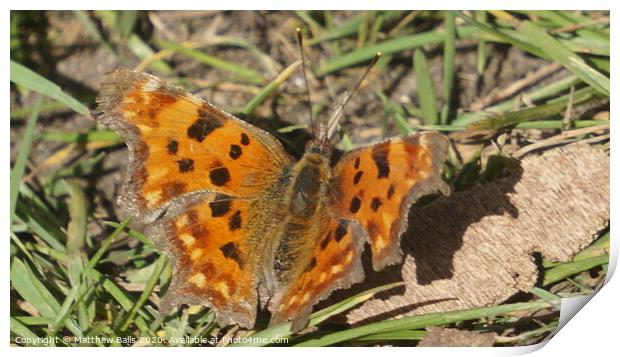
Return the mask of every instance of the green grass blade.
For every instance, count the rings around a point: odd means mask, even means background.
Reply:
[[[534,287],[530,292],[535,295],[551,304],[553,304],[556,309],[559,310],[561,306],[560,305],[560,301],[561,297],[557,295],[538,287]]]
[[[455,72],[454,65],[455,56],[456,52],[455,47],[455,35],[454,13],[451,11],[447,11],[444,18],[445,34],[444,46],[443,85],[444,104],[441,113],[441,124],[445,125],[449,124],[448,121],[451,109],[452,96]]]
[[[131,218],[126,219],[123,223],[116,228],[112,234],[111,234],[102,241],[99,248],[96,253],[92,256],[84,270],[84,274],[89,274],[90,270],[94,268],[110,246],[113,243],[129,224],[133,218],[129,217]]]
[[[522,122],[518,123],[514,128],[523,129],[560,129],[564,127],[565,123],[561,120],[539,120],[541,121]],[[571,123],[575,129],[588,127],[607,124],[609,126],[609,120],[578,120]]]
[[[327,319],[333,316],[348,310],[366,301],[379,292],[388,290],[403,284],[399,282],[385,285],[368,290],[330,306],[314,313],[310,317],[308,327],[316,326]],[[253,340],[248,343],[231,344],[230,347],[249,346],[265,346],[269,342],[261,342],[290,336],[291,322],[286,322],[266,329],[258,332],[252,335]]]
[[[307,41],[310,46],[323,42],[343,38],[349,36],[357,32],[360,25],[364,19],[364,15],[358,15],[348,19],[337,27],[330,28],[324,31],[317,37],[311,39]]]
[[[68,273],[72,286],[76,286],[80,284],[80,277],[84,264],[83,255],[83,251],[86,241],[87,233],[88,201],[85,192],[77,183],[72,180],[63,180],[70,198],[68,207],[70,218],[67,228],[66,252],[69,259],[68,269]]]
[[[17,293],[26,301],[31,305],[44,317],[55,317],[57,312],[61,307],[53,296],[42,284],[36,277],[28,265],[21,261],[20,259],[14,258],[11,263],[11,267],[10,274],[11,284]]]
[[[524,21],[519,28],[522,34],[528,38],[533,45],[537,46],[540,50],[545,52],[549,57],[561,64],[576,75],[582,80],[604,95],[610,96],[610,79],[586,64],[584,60],[561,43],[552,36],[548,34],[546,30],[529,21]]]
[[[139,309],[142,307],[149,297],[155,286],[160,277],[162,271],[167,261],[167,257],[165,255],[161,255],[155,263],[155,268],[144,289],[137,301],[132,308],[127,314],[120,325],[120,331],[126,331],[129,326],[134,320]]]
[[[207,65],[236,75],[238,78],[249,81],[253,83],[259,84],[263,83],[264,79],[262,75],[258,72],[234,63],[226,61],[210,55],[198,50],[183,46],[183,45],[163,40],[156,40],[155,45],[165,48],[170,49],[187,56],[195,59]]]
[[[146,237],[144,234],[138,231],[130,229],[128,229],[126,233],[128,234],[139,241],[143,244],[154,250],[156,249],[155,245],[148,239]],[[123,227],[123,224],[117,222],[107,221],[103,223],[115,229],[118,229],[119,227]]]
[[[14,319],[27,326],[46,325],[53,323],[53,320],[49,318],[40,316],[15,316]]]
[[[94,130],[87,132],[81,133],[58,131],[45,131],[40,135],[40,139],[50,141],[54,141],[68,143],[84,143],[101,141],[108,142],[112,144],[119,144],[123,142],[121,138],[113,130]]]
[[[561,97],[559,100],[555,100],[548,103],[512,112],[503,113],[471,123],[465,127],[469,130],[488,130],[500,128],[506,126],[513,125],[521,122],[542,119],[550,116],[562,114],[568,105],[569,99],[569,95]],[[573,106],[601,100],[598,94],[591,86],[586,88],[576,91],[573,97]]]
[[[62,178],[70,178],[78,176],[82,176],[93,172],[94,168],[95,170],[98,165],[100,165],[106,154],[105,152],[100,152],[94,156],[87,159],[78,161],[74,164],[67,167],[60,168],[52,173],[45,181],[46,185],[48,183],[54,184],[55,180]]]
[[[593,40],[582,37],[568,39],[556,38],[558,42],[573,52],[586,55],[609,56],[610,54],[609,40],[605,41],[599,38]],[[519,30],[504,28],[496,31],[501,33],[503,37],[498,37],[489,33],[480,36],[480,39],[487,39],[502,43],[512,44],[511,41],[518,41],[518,43],[525,47],[524,49],[546,60],[551,60],[552,58],[539,48],[531,45],[531,41],[529,37]]]
[[[88,281],[94,281],[91,278],[92,271],[103,255],[120,234],[130,222],[132,218],[129,218],[109,236],[103,240],[99,249],[88,262],[82,271],[82,275],[79,284],[74,286],[64,301],[63,304],[55,318],[52,330],[55,335],[70,316],[74,309],[75,309],[91,287]]]
[[[351,17],[350,17],[337,26],[329,27],[321,32],[318,36],[307,41],[308,45],[312,46],[322,42],[340,39],[347,37],[356,33],[358,30],[361,24],[365,19],[365,15],[356,15]],[[379,11],[377,15],[383,17],[383,21],[387,21],[402,12],[399,11]],[[327,10],[325,15],[331,14],[333,13]]]
[[[259,48],[253,44],[245,40],[230,36],[219,36],[212,39],[209,39],[208,44],[210,45],[233,46],[242,48],[248,51],[254,55],[261,64],[264,69],[267,73],[266,74],[267,77],[274,77],[278,74],[276,69],[274,60],[270,56],[269,54],[264,52]]]
[[[15,215],[28,226],[28,228],[55,250],[62,252],[66,251],[63,243],[65,236],[61,229],[60,223],[47,208],[30,198],[21,196],[27,194],[27,186],[22,186],[22,192],[18,197],[15,211]]]
[[[372,44],[376,43],[377,38],[385,20],[386,20],[384,16],[382,14],[378,13],[376,18],[372,26],[371,27],[370,32],[368,38],[368,44]]]
[[[86,11],[82,10],[74,10],[73,12],[75,16],[80,22],[84,28],[86,34],[96,41],[100,42],[103,46],[109,50],[114,53],[114,50],[112,46],[104,37],[100,32],[96,24],[90,17]]]
[[[429,69],[428,68],[426,59],[421,49],[416,49],[414,53],[414,67],[416,76],[417,92],[418,99],[423,116],[424,123],[427,125],[431,125],[438,124],[438,121],[436,105],[436,99]]]
[[[480,39],[477,46],[477,71],[479,75],[483,74],[486,63],[486,40]],[[478,22],[482,24],[486,24],[487,20],[487,15],[486,11],[475,11],[474,17]]]
[[[427,331],[392,331],[394,332],[379,333],[365,336],[355,339],[357,341],[393,341],[398,340],[411,341],[420,340],[426,335]]]
[[[294,63],[288,67],[284,70],[271,82],[266,86],[260,90],[258,94],[248,102],[244,108],[239,112],[244,116],[249,115],[259,105],[276,90],[283,83],[288,79],[301,64],[301,62],[299,61]]]
[[[54,322],[51,327],[50,336],[56,336],[61,328],[65,326],[65,324],[68,328],[72,328],[67,322],[71,323],[71,314],[79,305],[83,300],[84,296],[93,288],[90,286],[84,286],[76,285],[70,292],[66,297],[54,320]],[[81,332],[78,334],[81,335]]]
[[[572,75],[556,81],[544,87],[526,93],[525,95],[533,102],[539,101],[543,99],[555,96],[575,85],[583,82],[575,75]],[[503,112],[512,110],[515,104],[513,99],[509,99],[491,107],[487,108],[483,111],[466,113],[460,116],[451,123],[454,125],[458,125],[463,126],[480,120],[489,117],[496,116]]]
[[[430,326],[444,325],[457,322],[499,315],[521,311],[536,310],[552,307],[547,301],[536,301],[534,302],[516,303],[497,306],[445,312],[425,314],[406,318],[388,320],[337,332],[304,341],[295,346],[327,346],[373,334],[386,333],[396,331],[420,329]]]
[[[576,274],[608,263],[609,261],[609,254],[603,254],[603,255],[563,264],[558,265],[546,270],[542,285],[545,286]]]
[[[21,322],[16,318],[10,316],[10,332],[15,335],[32,341],[32,345],[30,344],[23,344],[24,346],[41,345],[36,341],[41,341],[37,335],[29,329],[26,325]]]
[[[377,293],[389,290],[403,285],[402,281],[394,283],[387,284],[374,288],[365,291],[318,311],[311,315],[310,319],[309,326],[316,326],[331,317],[339,314],[363,303],[373,297]]]
[[[152,56],[154,52],[139,36],[135,34],[131,34],[127,41],[127,45],[130,50],[139,58],[143,60]],[[150,63],[149,66],[152,70],[159,73],[163,75],[169,75],[172,73],[172,69],[165,61],[161,60],[157,60]]]
[[[461,11],[456,14],[467,23],[473,26],[481,32],[477,35],[478,39],[487,39],[493,41],[507,43],[533,54],[544,59],[548,59],[544,52],[528,43],[501,30],[495,28],[490,25],[479,22],[469,16],[465,15]]]
[[[19,85],[51,98],[59,102],[64,104],[75,111],[80,114],[87,115],[89,112],[88,108],[74,98],[62,91],[62,89],[57,85],[17,62],[11,61],[10,64],[10,81]]]
[[[595,257],[595,256],[599,256],[604,253],[609,253],[610,245],[610,236],[609,231],[589,246],[584,249],[573,257],[573,261],[579,261]]]
[[[301,10],[295,10],[294,13],[311,28],[312,32],[322,32],[323,28],[310,14],[309,11]]]
[[[85,192],[74,180],[63,181],[70,199],[68,204],[68,208],[70,219],[67,228],[67,254],[80,254],[84,248],[87,234],[87,220],[89,207],[88,206],[88,200]]]
[[[595,68],[607,74],[608,76],[610,73],[610,59],[608,58],[604,58],[592,56],[588,57],[588,62],[592,64]]]
[[[393,118],[394,124],[400,133],[404,135],[411,133],[412,129],[405,117],[402,107],[392,102],[385,94],[380,91],[375,91],[375,93],[384,106],[384,122],[387,126],[387,120],[391,117]]]
[[[23,174],[25,170],[27,159],[29,155],[33,141],[35,128],[42,102],[42,97],[37,97],[33,106],[33,109],[26,125],[22,139],[21,139],[19,151],[12,170],[11,169],[10,182],[10,220],[12,225],[14,215]]]
[[[386,54],[394,53],[409,49],[414,49],[425,45],[441,43],[445,40],[445,35],[444,31],[431,31],[408,36],[400,37],[380,42],[374,45],[362,48],[328,60],[325,64],[316,70],[316,75],[320,77],[336,71],[362,62],[371,60],[377,52],[381,52],[385,55]],[[456,29],[459,37],[468,37],[477,29],[472,26],[464,26]]]
[[[137,17],[137,10],[123,10],[121,11],[115,11],[116,19],[114,28],[121,38],[126,39],[130,36],[136,23]]]
[[[576,37],[569,39],[557,39],[560,43],[569,49],[574,52],[591,55],[605,56],[609,57],[611,52],[610,47],[609,39],[604,40],[597,37],[593,39],[584,37]]]
[[[15,290],[43,316],[55,319],[58,317],[62,309],[60,305],[53,295],[42,282],[41,278],[36,276],[34,272],[29,267],[20,260],[16,258],[12,260],[11,269],[11,284]],[[75,336],[82,336],[82,332],[72,319],[66,322],[66,326]]]
[[[67,107],[65,104],[54,101],[48,100],[43,102],[39,111],[40,114],[46,114],[54,111],[58,111],[66,109]],[[33,106],[25,106],[27,107],[22,107],[11,110],[10,117],[12,119],[26,117],[30,115],[33,110]]]

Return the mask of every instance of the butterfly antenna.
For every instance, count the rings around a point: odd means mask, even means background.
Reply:
[[[382,52],[377,52],[373,58],[371,62],[364,73],[360,78],[354,88],[345,98],[337,108],[329,119],[327,129],[323,133],[327,136],[323,139],[326,141],[331,137],[341,116],[342,116],[345,106],[356,93],[367,76],[371,70],[376,64],[379,59],[382,55]]]
[[[310,126],[313,137],[316,135],[313,116],[312,109],[312,105],[309,86],[306,69],[306,64],[303,45],[303,34],[301,28],[297,27],[296,31],[298,43],[301,55],[302,67],[303,76],[306,89],[308,109],[309,111]]]

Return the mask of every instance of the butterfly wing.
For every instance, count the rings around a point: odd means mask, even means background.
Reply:
[[[234,198],[221,194],[207,194],[197,196],[188,204],[181,206],[171,205],[162,218],[147,227],[145,233],[163,250],[172,258],[173,270],[172,282],[160,303],[160,311],[166,313],[179,304],[186,303],[195,305],[204,304],[213,309],[221,326],[237,323],[245,327],[253,327],[256,317],[257,296],[256,291],[258,279],[256,273],[259,260],[255,246],[253,227],[248,221],[253,212],[253,201]]]
[[[327,216],[320,224],[315,226],[316,232],[314,241],[316,242],[309,260],[303,262],[306,268],[288,284],[285,289],[277,294],[270,305],[272,313],[271,324],[275,324],[289,320],[293,320],[292,331],[298,331],[304,328],[307,323],[313,304],[327,297],[335,289],[348,287],[353,284],[363,280],[364,274],[361,262],[361,257],[366,239],[366,235],[362,227],[354,221],[345,219],[339,219]]]
[[[441,178],[441,171],[448,152],[448,141],[446,137],[436,132],[425,132],[404,137],[391,139],[369,146],[359,148],[346,153],[334,167],[332,184],[332,205],[339,216],[359,222],[365,229],[368,234],[372,252],[373,268],[377,271],[400,260],[401,254],[399,243],[400,236],[407,226],[407,217],[410,206],[422,196],[438,192],[448,194],[449,188]]]
[[[143,223],[148,223],[145,233],[173,259],[173,276],[171,284],[159,307],[163,312],[180,303],[204,304],[214,309],[222,325],[236,322],[245,327],[253,326],[256,315],[257,298],[256,290],[258,278],[260,245],[275,223],[275,218],[266,214],[264,194],[272,193],[291,160],[277,140],[270,135],[151,75],[120,69],[108,75],[97,101],[96,119],[119,133],[129,147],[129,163],[119,205]]]
[[[291,160],[277,140],[268,133],[216,108],[212,105],[151,75],[127,70],[118,70],[108,74],[97,100],[98,106],[94,118],[118,132],[129,147],[129,164],[123,191],[119,199],[119,205],[145,223],[152,221],[174,200],[185,195],[197,192],[213,192],[239,197],[257,197],[276,182]]]

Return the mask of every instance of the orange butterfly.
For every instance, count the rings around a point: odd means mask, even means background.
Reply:
[[[371,246],[373,269],[378,270],[401,260],[399,239],[406,226],[409,207],[421,196],[438,192],[448,193],[448,187],[441,178],[441,170],[447,154],[449,140],[436,132],[427,132],[387,140],[347,152],[332,165],[333,148],[329,141],[329,124],[322,125],[300,160],[295,162],[273,136],[154,76],[127,70],[118,70],[108,75],[97,101],[96,119],[119,133],[129,147],[129,163],[119,205],[139,221],[148,225],[145,234],[173,260],[173,279],[159,309],[167,309],[182,303],[207,305],[216,312],[219,323],[223,325],[236,323],[247,328],[254,325],[258,306],[270,309],[272,324],[293,320],[293,330],[304,328],[314,304],[325,298],[335,289],[347,287],[364,279],[361,257],[366,241]]]

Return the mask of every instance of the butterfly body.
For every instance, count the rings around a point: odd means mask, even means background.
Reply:
[[[448,188],[441,178],[441,168],[447,152],[447,139],[438,133],[429,132],[391,139],[347,152],[337,160],[332,160],[332,147],[326,135],[319,135],[310,143],[301,159],[295,163],[273,136],[151,75],[124,70],[109,73],[98,98],[96,119],[119,133],[129,146],[129,165],[119,204],[127,212],[146,225],[145,234],[172,258],[174,274],[170,287],[162,299],[160,311],[182,303],[205,304],[215,310],[220,323],[253,327],[258,307],[267,307],[272,314],[271,324],[293,319],[293,329],[302,329],[315,303],[325,298],[335,289],[348,287],[364,278],[361,255],[367,243],[371,248],[374,269],[378,270],[401,259],[399,239],[406,227],[409,207],[421,196],[438,192],[448,193]]]

